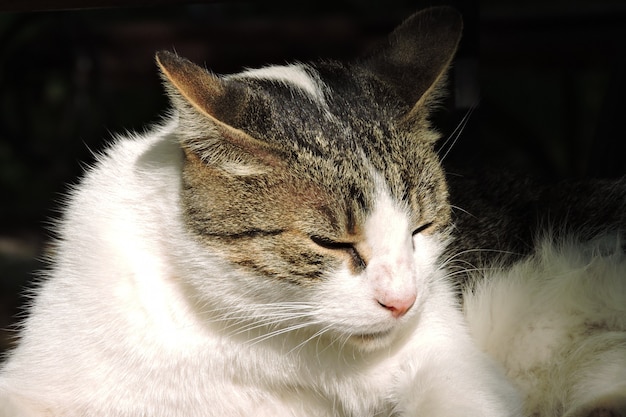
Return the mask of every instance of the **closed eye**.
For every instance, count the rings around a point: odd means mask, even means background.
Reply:
[[[310,236],[311,240],[316,244],[321,247],[325,249],[331,250],[342,251],[347,252],[351,257],[354,266],[359,270],[364,269],[367,265],[366,263],[353,244],[348,242],[338,242],[324,237],[318,236]]]
[[[353,247],[353,244],[346,242],[340,242],[334,241],[330,239],[319,236],[311,236],[311,240],[317,245],[326,249],[335,250],[345,250]]]
[[[413,229],[412,235],[414,236],[419,234],[429,229],[433,226],[433,222],[429,222],[420,226],[414,230]]]

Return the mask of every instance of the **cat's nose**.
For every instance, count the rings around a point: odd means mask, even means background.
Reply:
[[[387,296],[379,297],[377,300],[378,304],[384,308],[390,311],[394,318],[399,318],[406,314],[414,304],[416,300],[416,295],[411,293],[403,296],[398,296],[394,297]]]

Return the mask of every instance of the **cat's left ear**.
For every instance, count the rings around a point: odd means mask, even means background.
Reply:
[[[377,51],[365,61],[365,66],[375,73],[377,77],[394,90],[412,109],[406,117],[410,119],[412,114],[430,100],[441,87],[460,40],[463,27],[463,21],[459,12],[450,7],[433,7],[416,13],[405,21],[390,34],[385,45]]]

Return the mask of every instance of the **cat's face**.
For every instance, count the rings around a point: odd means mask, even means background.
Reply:
[[[378,67],[387,65],[372,59],[365,64],[345,66],[333,63],[271,67],[218,78],[172,54],[160,54],[158,60],[171,86],[180,116],[180,136],[185,152],[182,199],[187,227],[206,250],[227,261],[238,273],[238,298],[261,323],[275,325],[281,332],[290,325],[365,349],[388,345],[402,325],[418,314],[442,250],[449,219],[449,209],[443,173],[432,147],[437,136],[429,129],[427,99],[435,87],[424,81],[416,104],[411,95],[401,93]],[[458,32],[449,40],[446,58],[423,76],[435,84],[445,69],[458,40]],[[398,34],[424,26],[424,18],[432,24],[433,16],[422,16],[421,21],[403,25],[396,33],[395,45],[404,45]],[[200,279],[212,280],[210,270]],[[391,51],[382,55],[388,62]],[[458,19],[455,13],[446,19]]]

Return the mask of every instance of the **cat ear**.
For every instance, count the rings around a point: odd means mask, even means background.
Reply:
[[[448,68],[456,51],[462,33],[463,23],[461,15],[454,9],[450,7],[433,7],[416,13],[407,19],[389,35],[387,43],[366,61],[366,65],[384,82],[388,85],[414,109],[406,116],[410,118],[414,110],[433,97],[444,80]]]
[[[198,157],[204,162],[213,166],[220,167],[235,174],[252,174],[264,171],[270,166],[277,166],[281,160],[276,149],[233,126],[242,114],[250,94],[245,87],[227,82],[188,60],[170,52],[163,51],[156,53],[156,60],[159,67],[171,100],[179,115],[180,123],[178,132],[182,139],[182,146],[187,153]]]

